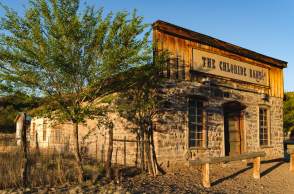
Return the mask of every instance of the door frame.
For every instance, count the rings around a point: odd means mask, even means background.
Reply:
[[[230,116],[237,116],[239,119],[239,125],[240,143],[240,154],[245,152],[245,138],[244,121],[244,116],[243,112],[239,111],[240,112],[229,112],[224,114],[224,154],[225,156],[229,156],[230,152],[230,141],[229,125],[228,121]]]
[[[237,114],[239,115],[240,135],[240,153],[242,153],[246,152],[246,139],[245,120],[245,112],[244,110],[248,107],[242,103],[241,103],[238,101],[230,101],[228,102],[227,102],[222,105],[223,109],[223,156],[227,156],[226,143],[227,139],[226,135],[226,131],[228,128],[226,130],[226,117],[230,114]]]

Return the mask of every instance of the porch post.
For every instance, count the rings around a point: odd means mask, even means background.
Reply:
[[[210,171],[209,167],[209,163],[205,163],[204,165],[203,163],[202,170],[202,179],[203,185],[205,188],[209,188],[211,186],[209,174],[209,169]]]
[[[253,175],[254,179],[260,179],[260,162],[261,158],[260,157],[256,157],[255,159],[254,157],[253,166]]]

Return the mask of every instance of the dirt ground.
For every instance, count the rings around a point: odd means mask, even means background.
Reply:
[[[211,166],[211,179],[212,187],[208,189],[203,188],[201,185],[201,173],[199,168],[186,168],[162,175],[155,177],[148,176],[147,174],[141,174],[130,177],[124,177],[121,184],[119,185],[113,183],[100,185],[98,184],[95,185],[87,183],[83,185],[62,185],[58,187],[23,189],[13,189],[2,191],[0,189],[0,193],[151,193],[177,193],[214,193],[221,194],[225,193],[232,194],[236,193],[257,194],[294,194],[294,172],[289,172],[289,163],[286,163],[282,160],[276,159],[278,160],[263,161],[261,165],[261,179],[257,180],[253,179],[252,172],[252,166],[243,162],[237,162],[219,165],[215,165]]]
[[[212,187],[208,189],[203,188],[201,185],[201,174],[199,169],[185,169],[153,178],[149,176],[145,175],[136,176],[128,179],[123,182],[124,187],[128,189],[131,193],[227,193],[232,194],[230,193],[271,194],[294,194],[294,172],[289,172],[289,163],[286,163],[282,160],[276,159],[278,160],[267,161],[263,161],[261,165],[261,179],[257,180],[253,179],[252,172],[252,166],[242,162],[238,162],[227,164],[211,166],[211,172],[210,170]]]

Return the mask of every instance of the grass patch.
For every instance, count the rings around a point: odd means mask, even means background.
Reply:
[[[30,153],[30,170],[29,183],[31,187],[48,186],[54,186],[66,183],[77,183],[75,161],[73,155],[67,154],[52,153],[40,154],[34,153]],[[19,150],[15,150],[17,151],[6,153],[0,153],[0,189],[15,188],[22,186],[22,182],[21,177],[23,161],[22,154]],[[84,163],[85,174],[87,179],[93,179],[99,175],[99,176],[104,174],[104,170],[103,166],[99,163],[93,160],[89,161],[85,160]]]

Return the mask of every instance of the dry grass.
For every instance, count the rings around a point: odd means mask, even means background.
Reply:
[[[77,181],[76,176],[76,171],[75,166],[74,159],[72,155],[59,154],[57,153],[44,154],[30,153],[30,187],[48,186],[52,186],[67,183],[74,183]],[[4,153],[0,153],[0,189],[14,188],[22,186],[21,177],[21,172],[23,163],[22,159],[22,155],[20,151],[13,151],[15,152]],[[99,174],[103,173],[102,166],[97,163],[98,162],[91,160],[93,161],[85,161],[85,171],[88,179],[92,179]]]
[[[20,156],[19,152],[15,151],[17,152],[10,153],[6,152],[2,153],[0,153],[0,189],[2,189],[10,187],[17,187],[21,185],[21,179],[20,181],[21,176],[20,175],[22,163],[22,160]]]

